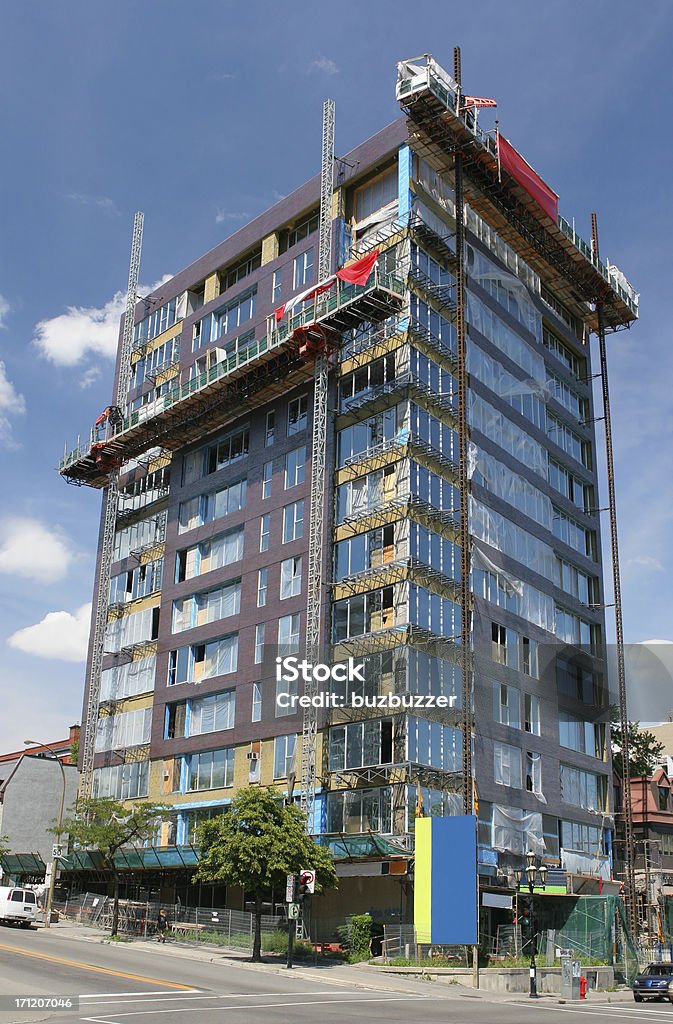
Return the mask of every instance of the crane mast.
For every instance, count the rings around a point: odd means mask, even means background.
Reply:
[[[322,622],[325,482],[327,429],[328,367],[327,353],[322,351],[315,360],[312,441],[309,552],[308,558],[307,589],[306,638],[305,648],[307,661],[315,664],[320,658]],[[323,104],[318,275],[318,281],[324,281],[330,274],[332,258],[332,209],[335,115],[335,102],[329,99]],[[301,808],[305,812],[308,832],[315,831],[314,818],[317,760],[318,709],[312,705],[304,709],[302,733],[301,774]],[[306,682],[305,696],[314,696],[318,689],[316,681]]]
[[[119,483],[119,469],[115,468],[110,474],[103,493],[101,520],[101,538],[99,566],[94,604],[90,666],[82,745],[80,796],[87,798],[91,796],[104,647],[108,608],[108,598],[118,505]],[[125,310],[114,411],[118,414],[125,407],[130,373],[130,360],[133,344],[134,316],[139,276],[144,218],[143,212],[136,212],[134,219]]]

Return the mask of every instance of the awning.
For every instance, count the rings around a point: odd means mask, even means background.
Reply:
[[[46,866],[40,854],[32,853],[23,853],[21,854],[8,854],[0,859],[0,863],[4,872],[8,875],[12,876],[27,875],[44,875],[46,871]]]
[[[198,851],[195,846],[183,846],[128,848],[117,851],[114,857],[114,866],[119,871],[163,869],[181,869],[195,867],[198,863]],[[75,851],[62,858],[60,864],[62,871],[96,871],[100,872],[111,871],[108,863],[100,852],[93,850]]]
[[[327,847],[335,862],[358,859],[387,857],[411,859],[412,855],[403,847],[378,835],[370,833],[362,834],[331,836],[322,836],[317,839],[320,845]]]

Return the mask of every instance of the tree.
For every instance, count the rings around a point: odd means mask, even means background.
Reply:
[[[193,881],[234,885],[253,894],[255,925],[252,959],[258,963],[261,959],[261,923],[263,899],[273,889],[284,892],[287,874],[297,874],[303,868],[316,869],[316,890],[336,888],[337,882],[336,871],[330,853],[305,833],[305,816],[297,806],[284,804],[272,790],[261,788],[248,788],[238,793],[224,813],[202,823],[197,830],[197,842],[202,855]]]
[[[83,798],[78,801],[76,814],[64,820],[59,831],[68,836],[80,849],[97,851],[103,856],[106,866],[112,873],[114,885],[111,935],[117,935],[119,916],[119,876],[115,861],[115,854],[124,846],[141,845],[153,837],[159,822],[172,812],[172,808],[161,804],[140,803],[128,808],[124,803],[108,798]]]
[[[0,835],[0,861],[10,853],[9,837],[6,835]]]
[[[639,722],[628,723],[629,777],[651,776],[664,750],[664,746],[651,731],[640,728]],[[611,728],[611,740],[613,768],[621,776],[623,771],[621,750],[623,741],[621,727],[618,717],[614,716],[612,721]]]

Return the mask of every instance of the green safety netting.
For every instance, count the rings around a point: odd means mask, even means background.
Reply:
[[[663,905],[661,917],[661,924],[664,942],[667,944],[673,943],[673,897],[667,896],[663,896]]]
[[[613,965],[617,974],[630,982],[637,972],[638,964],[636,950],[628,929],[622,897],[615,895],[547,897],[536,901],[536,923],[539,931],[555,931],[554,944],[557,948],[573,949],[573,955]]]

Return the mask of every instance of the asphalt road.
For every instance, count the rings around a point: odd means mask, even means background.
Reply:
[[[57,929],[28,931],[0,928],[0,1021],[4,1024],[44,1021],[59,1024],[187,1024],[189,1013],[200,1024],[349,1024],[366,1021],[370,1024],[577,1024],[597,1024],[597,1016],[613,1021],[673,1024],[673,1007],[669,1004],[636,1004],[627,1000],[609,1004],[595,999],[589,1004],[560,1004],[550,997],[533,1002],[473,992],[458,986],[379,976],[349,968],[300,968],[289,972],[234,962],[217,952],[211,960],[176,947],[142,943],[108,945],[97,941],[83,941]],[[79,996],[78,1009],[17,1008],[11,1000],[21,996],[44,997]]]

